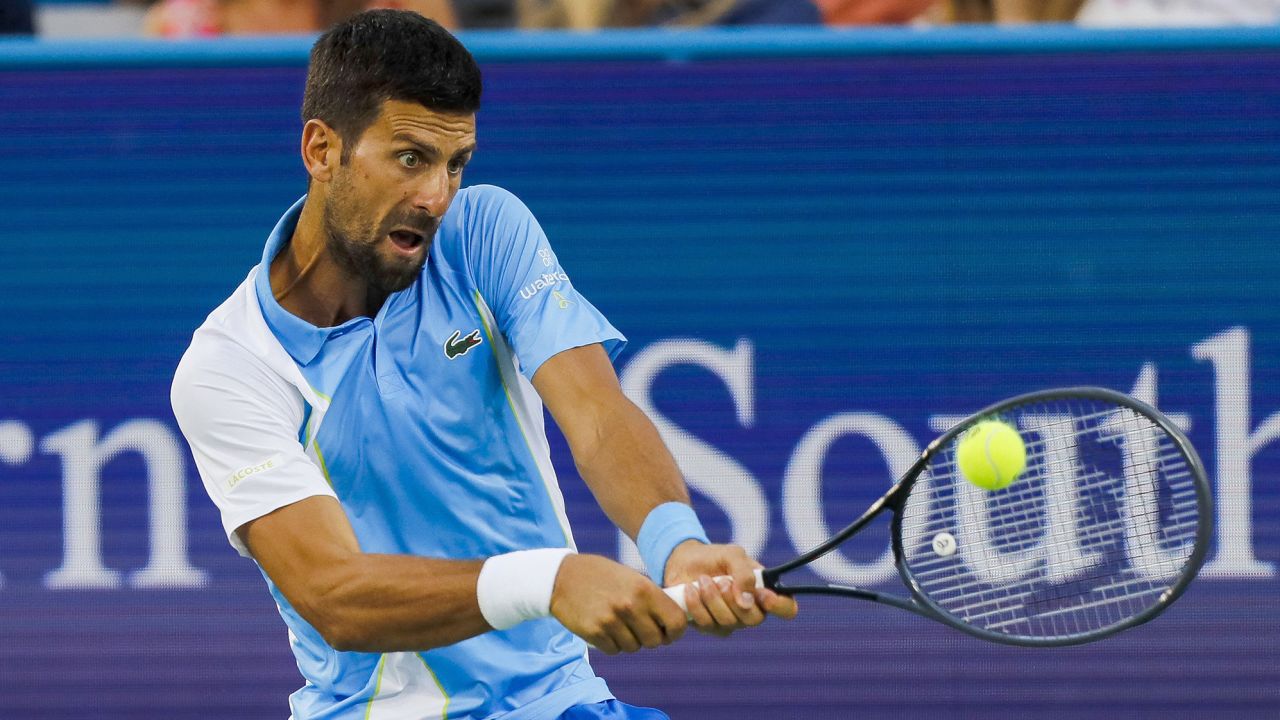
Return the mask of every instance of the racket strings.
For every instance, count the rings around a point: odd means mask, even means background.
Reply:
[[[1099,631],[1148,611],[1179,580],[1194,549],[1200,521],[1197,479],[1181,449],[1155,421],[1136,411],[1099,400],[1039,401],[1007,410],[997,418],[1018,429],[1027,447],[1027,468],[1008,488],[990,493],[967,482],[956,465],[955,444],[939,449],[929,467],[913,488],[902,510],[900,527],[905,569],[926,599],[958,620],[991,632],[1018,637],[1052,639]],[[935,540],[949,535],[953,543],[942,542],[936,551]]]
[[[1040,542],[1039,527],[1043,518],[1044,504],[1033,489],[1012,493],[996,493],[988,503],[989,512],[998,520],[1002,533],[1000,544],[1007,549],[1017,545],[1018,535],[1009,528],[1026,527],[1026,542],[1036,544]],[[1184,522],[1194,522],[1198,515],[1198,504],[1190,470],[1179,473],[1169,473],[1170,478],[1187,480],[1185,490],[1168,494],[1180,512],[1170,514],[1171,527],[1164,528],[1165,532],[1180,530],[1179,525]],[[1121,528],[1130,520],[1141,518],[1157,518],[1159,514],[1157,507],[1144,512],[1131,513],[1128,518],[1116,518],[1110,521],[1092,523],[1082,531],[1094,536]],[[1104,473],[1096,472],[1081,475],[1078,481],[1081,490],[1091,490],[1110,487],[1115,480]],[[926,575],[925,570],[932,565],[947,565],[944,557],[932,562],[926,560],[916,565],[918,577]],[[1168,462],[1180,460],[1182,456],[1175,452],[1161,455],[1160,460]],[[959,473],[951,463],[950,471]]]

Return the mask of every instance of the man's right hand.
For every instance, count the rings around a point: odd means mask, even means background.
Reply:
[[[683,636],[687,622],[686,614],[660,588],[639,572],[601,556],[576,554],[565,557],[556,576],[550,608],[553,616],[572,632],[606,654],[638,651],[641,647],[652,648],[671,643]]]

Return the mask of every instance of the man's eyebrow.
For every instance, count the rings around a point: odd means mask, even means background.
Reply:
[[[438,149],[432,145],[428,145],[421,142],[413,136],[406,133],[394,133],[393,140],[406,143],[412,145],[423,154],[432,157],[437,157],[440,153]]]
[[[393,140],[403,142],[412,145],[424,155],[432,158],[440,156],[440,150],[432,145],[425,144],[420,141],[411,135],[402,132],[393,134]],[[474,153],[477,144],[473,142],[457,151],[454,156],[467,155]]]

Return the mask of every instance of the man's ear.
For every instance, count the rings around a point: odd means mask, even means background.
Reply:
[[[312,179],[318,182],[327,183],[332,177],[335,169],[341,161],[342,140],[335,130],[319,119],[310,119],[304,126],[301,142],[301,151],[303,163]]]

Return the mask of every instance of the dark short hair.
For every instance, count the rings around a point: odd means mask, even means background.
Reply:
[[[433,111],[463,114],[473,113],[479,108],[482,85],[478,64],[461,43],[439,24],[414,12],[397,10],[371,10],[353,16],[324,33],[312,48],[302,108],[302,120],[320,119],[348,140],[358,138],[375,120],[383,102],[390,100],[416,102]],[[344,157],[350,147],[344,144]]]

